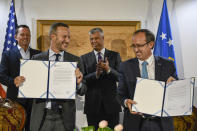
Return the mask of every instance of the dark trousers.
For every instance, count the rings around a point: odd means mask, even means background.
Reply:
[[[102,106],[100,111],[99,114],[86,114],[88,125],[89,126],[94,126],[96,130],[97,130],[99,126],[99,122],[103,120],[106,120],[108,123],[108,127],[111,127],[109,128],[114,129],[114,128],[118,123],[119,125],[119,112],[114,114],[107,114],[104,109],[104,106]]]
[[[163,131],[162,122],[161,124],[161,119],[159,118],[143,118],[141,121],[140,127],[140,131]]]
[[[174,131],[172,118],[168,117],[158,118],[160,117],[146,118],[141,117],[143,116],[138,115],[134,115],[130,113],[128,109],[127,108],[124,112],[124,118],[123,125],[124,129],[122,130],[127,131]]]

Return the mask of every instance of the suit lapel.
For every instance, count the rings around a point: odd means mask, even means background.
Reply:
[[[19,60],[23,58],[22,57],[19,50],[18,50],[17,46],[12,50],[15,52],[16,56]]]
[[[105,60],[106,56],[109,61],[110,57],[110,51],[106,49],[105,48],[104,60]]]
[[[139,62],[137,58],[136,59],[135,57],[133,66],[136,76],[137,77],[141,77],[140,73]]]
[[[155,80],[160,80],[161,78],[160,79],[161,73],[160,75],[161,71],[161,65],[162,65],[160,61],[159,62],[159,58],[155,56]]]
[[[45,60],[49,60],[49,50],[45,52],[44,51],[43,58]]]
[[[89,58],[90,56],[89,61],[92,61],[94,64],[95,66],[97,64],[96,57],[94,53],[94,51],[91,52]]]
[[[92,71],[96,71],[96,63],[97,65],[96,57],[94,53],[94,51],[92,51],[88,56],[88,61],[89,65],[92,65],[91,68]]]
[[[33,55],[33,49],[29,48],[30,56],[30,60]]]
[[[30,60],[34,54],[34,50],[31,48],[29,48],[30,54]]]
[[[63,61],[68,62],[70,58],[67,52],[64,51],[64,56]]]

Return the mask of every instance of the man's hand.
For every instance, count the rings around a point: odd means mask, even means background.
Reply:
[[[83,75],[80,71],[78,67],[75,71],[75,73],[77,80],[77,84],[80,84],[81,83],[83,79]]]
[[[132,105],[134,104],[138,104],[136,102],[130,99],[127,99],[126,102],[126,104],[131,114],[139,114],[136,112],[132,111]]]
[[[175,80],[175,78],[171,76],[167,79],[167,82],[166,83],[168,84],[173,81]]]
[[[103,70],[104,71],[108,72],[109,68],[109,63],[107,58],[105,58],[105,62],[101,61],[98,62],[97,66],[98,68]]]
[[[23,76],[18,76],[14,79],[14,83],[16,87],[18,87],[25,81],[25,77]]]
[[[103,70],[101,67],[101,65],[102,61],[99,61],[96,65],[96,76],[98,77],[102,74]]]

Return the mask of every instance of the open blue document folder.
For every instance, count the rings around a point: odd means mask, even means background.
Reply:
[[[154,80],[145,79],[141,78],[137,78],[136,89],[135,88],[134,100],[138,103],[132,106],[132,110],[134,111],[161,117],[176,116],[191,115],[192,113],[193,98],[194,88],[194,82],[195,82],[194,78],[192,78],[181,80],[177,80],[167,84],[165,82]]]
[[[76,75],[75,77],[76,62],[67,62],[47,61],[27,60],[21,60],[20,71],[20,76],[24,76],[26,80],[25,81],[19,88],[18,98],[34,98],[53,99],[75,99],[76,85]]]

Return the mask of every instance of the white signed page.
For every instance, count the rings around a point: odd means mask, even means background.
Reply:
[[[76,85],[76,77],[75,72],[76,66],[76,62],[51,62],[50,70],[49,89],[49,98],[60,99],[75,99]]]
[[[165,82],[158,81],[154,80],[145,79],[141,78],[137,78],[137,82],[134,97],[134,101],[138,102],[137,103],[137,104],[132,106],[132,110],[134,111],[157,116],[161,116],[162,104],[164,92]]]
[[[164,104],[164,109],[163,116],[175,116],[190,115],[192,114],[192,110],[193,92],[193,86],[192,79],[186,79],[182,80],[174,81],[170,83],[166,86],[166,92],[165,96],[166,96]]]
[[[47,87],[48,71],[48,61],[44,61],[28,60],[21,60],[20,71],[20,76],[24,76],[25,78],[25,82],[19,87],[19,91],[18,96],[20,98],[46,98],[47,91]]]

